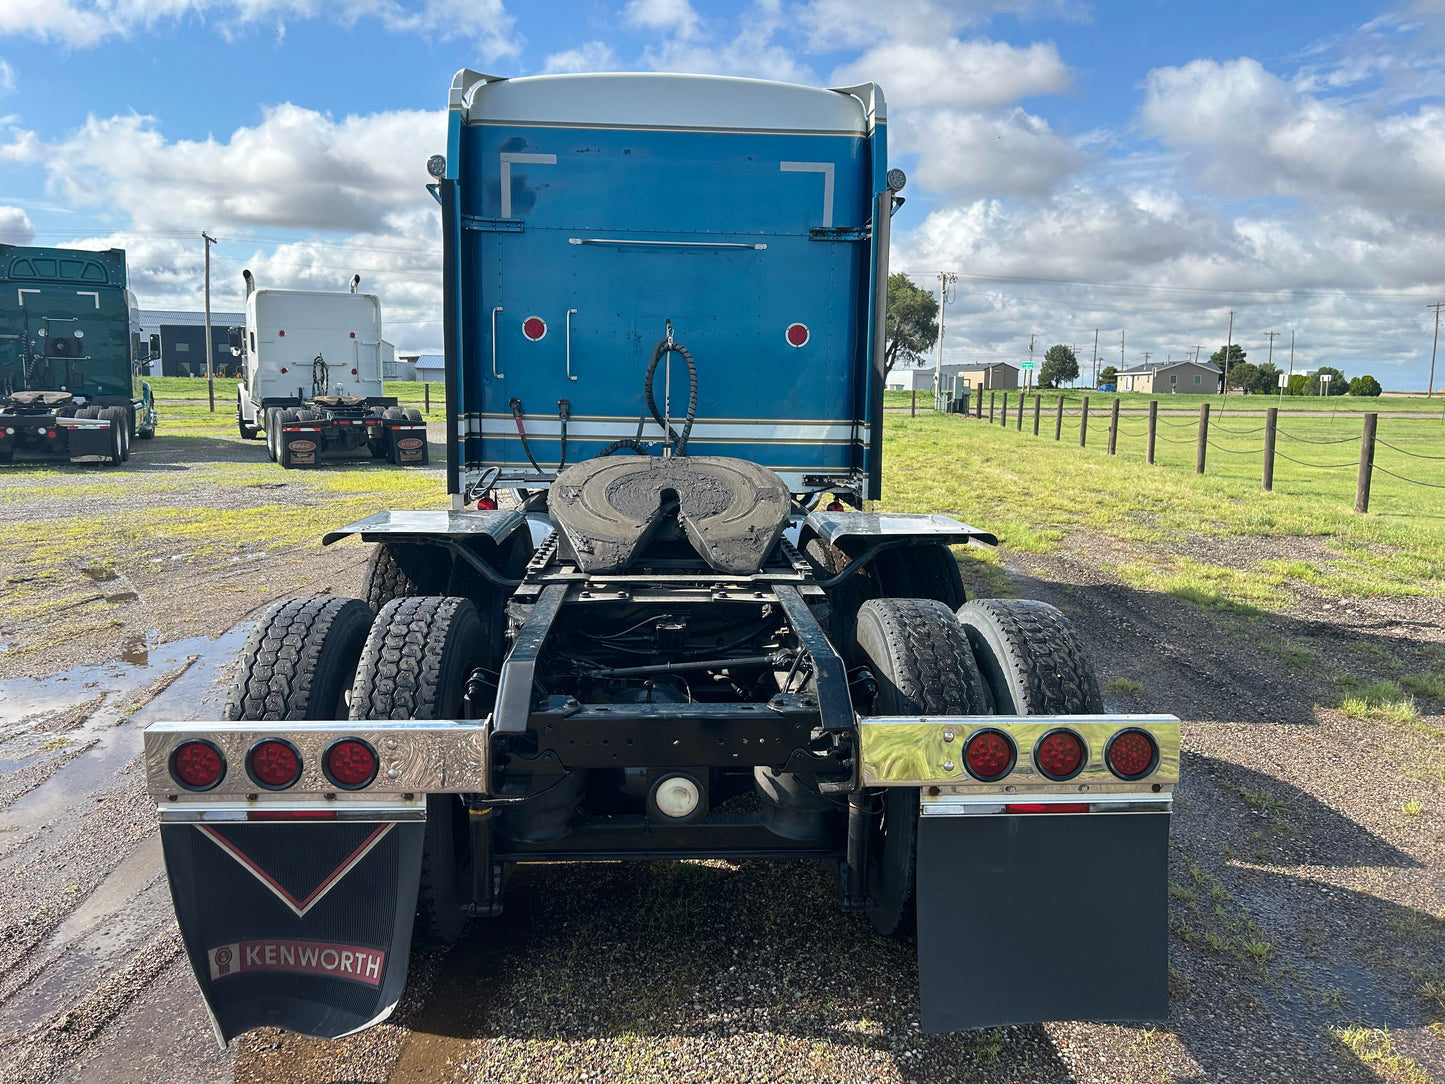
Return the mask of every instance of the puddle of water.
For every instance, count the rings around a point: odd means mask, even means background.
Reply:
[[[150,648],[156,637],[155,633],[130,636],[122,644],[120,655],[122,661],[133,665],[148,666]]]
[[[111,693],[104,708],[67,736],[80,743],[94,739],[95,746],[58,769],[49,779],[0,812],[0,833],[28,833],[76,813],[86,796],[113,784],[115,774],[142,751],[142,727],[157,719],[219,719],[225,695],[224,677],[251,628],[249,622],[236,627],[214,640],[200,637],[158,645],[148,651],[145,665],[122,663],[79,667],[45,679],[17,679],[0,682],[0,722],[41,711],[62,709],[88,697],[81,691],[98,683]],[[127,723],[117,714],[129,694],[137,692],[159,677],[183,666],[186,671],[151,701],[135,711]]]

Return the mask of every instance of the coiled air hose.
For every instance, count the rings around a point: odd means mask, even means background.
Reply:
[[[539,473],[544,472],[531,451],[524,424],[524,414],[520,398],[512,397],[509,403],[525,454],[534,469]],[[557,468],[558,473],[566,466],[567,454],[567,427],[570,414],[570,401],[566,399],[559,399],[557,404],[560,423],[560,461]]]
[[[312,367],[312,380],[313,398],[325,395],[329,384],[329,368],[322,355],[318,353],[313,360]]]
[[[659,426],[663,428],[672,444],[674,455],[686,456],[687,445],[696,415],[699,387],[697,370],[693,357],[686,348],[672,339],[669,325],[669,334],[658,341],[654,348],[644,381],[644,394],[646,405]],[[679,353],[687,364],[689,379],[689,396],[685,420],[680,434],[672,428],[657,406],[654,394],[654,383],[657,370],[664,357],[671,352]],[[613,442],[598,452],[599,458],[624,449],[643,455],[648,454],[640,439],[643,419],[639,419],[639,429],[637,438],[623,438]]]

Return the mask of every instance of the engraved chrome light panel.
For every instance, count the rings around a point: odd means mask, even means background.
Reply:
[[[1027,794],[1086,795],[1106,791],[1112,794],[1162,794],[1171,792],[1179,777],[1181,723],[1171,715],[1119,715],[861,717],[859,723],[862,786],[940,786],[971,794],[1023,795]],[[1018,750],[1013,770],[993,782],[980,782],[966,771],[964,750],[971,736],[981,730],[998,730],[1010,736]],[[1117,733],[1132,729],[1147,732],[1158,746],[1157,764],[1147,776],[1127,782],[1111,772],[1105,761],[1105,746]],[[1084,765],[1076,775],[1063,782],[1054,782],[1039,772],[1033,757],[1036,744],[1052,731],[1070,729],[1083,740],[1087,751]]]
[[[489,785],[490,752],[487,723],[474,721],[410,720],[391,722],[366,720],[311,723],[302,721],[156,722],[143,732],[148,791],[159,803],[235,802],[238,797],[256,796],[257,800],[270,801],[324,794],[341,803],[365,802],[380,794],[484,793]],[[301,757],[301,774],[296,784],[279,791],[264,791],[250,779],[245,768],[247,751],[266,738],[283,738],[292,743]],[[220,750],[228,768],[215,787],[200,793],[182,790],[170,773],[171,753],[187,740],[207,740]],[[363,788],[348,791],[327,778],[322,762],[332,744],[347,738],[364,740],[375,751],[379,764],[374,780]]]

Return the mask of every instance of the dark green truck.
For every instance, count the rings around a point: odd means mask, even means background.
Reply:
[[[0,245],[0,463],[9,463],[18,452],[83,462],[118,464],[128,458],[132,437],[153,438],[158,420],[149,383],[141,379],[140,365],[150,357],[149,344],[141,341],[137,308],[128,288],[123,250],[91,251]]]

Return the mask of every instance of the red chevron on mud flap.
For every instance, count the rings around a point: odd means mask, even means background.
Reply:
[[[347,851],[337,864],[323,866],[321,877],[313,882],[298,882],[294,875],[287,884],[280,875],[263,867],[256,857],[244,850],[234,838],[209,825],[197,825],[198,829],[260,881],[298,917],[303,917],[373,849],[394,826],[391,822],[371,826],[371,831],[360,838],[353,849]],[[309,890],[302,892],[301,885],[310,885]]]

